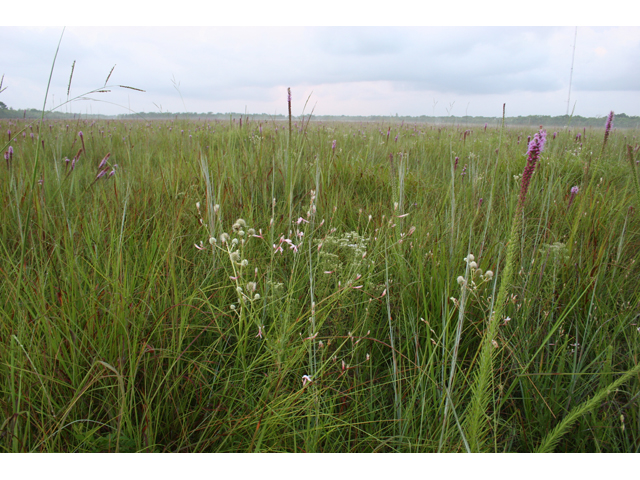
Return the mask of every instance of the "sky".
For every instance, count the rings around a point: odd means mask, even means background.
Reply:
[[[64,112],[114,114],[137,112],[287,113],[287,86],[292,89],[293,115],[312,112],[318,115],[502,116],[502,104],[506,104],[507,116],[558,115],[606,116],[610,111],[640,116],[640,27],[627,25],[636,7],[623,7],[628,15],[606,16],[599,5],[590,15],[578,15],[551,2],[536,3],[537,11],[515,10],[497,20],[491,3],[456,2],[453,6],[435,11],[424,2],[369,2],[367,8],[344,8],[345,2],[316,3],[316,13],[310,14],[294,2],[266,5],[250,2],[216,17],[218,26],[186,26],[209,17],[194,4],[180,3],[186,8],[159,15],[132,8],[120,1],[101,8],[100,14],[81,18],[63,12],[75,11],[73,2],[52,12],[42,10],[33,18],[15,14],[23,22],[0,27],[0,75],[5,74],[0,100],[12,108],[42,108],[53,61],[60,40],[46,106]],[[114,64],[107,93],[84,94],[103,87]],[[76,64],[67,98],[72,62]],[[608,2],[609,12],[616,8],[616,0]],[[132,86],[145,92],[122,88],[116,85]],[[82,99],[63,104],[66,100],[85,95]]]

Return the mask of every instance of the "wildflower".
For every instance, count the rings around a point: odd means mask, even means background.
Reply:
[[[608,115],[605,127],[605,132],[604,143],[606,144],[607,139],[610,133],[614,116],[614,112],[610,111],[609,115]]]
[[[107,154],[102,160],[98,166],[98,169],[101,169],[106,165],[107,161],[111,154],[109,153],[107,153]]]
[[[527,154],[528,155],[527,164],[523,172],[519,202],[523,205],[528,191],[530,181],[538,161],[540,154],[543,150],[546,139],[546,130],[540,130],[529,143]]]
[[[579,187],[577,186],[573,186],[575,187],[572,187],[570,192],[571,194],[569,201],[568,208],[570,207],[575,197],[579,191]]]
[[[212,236],[212,237],[209,238],[209,242],[212,246],[216,244],[217,242],[216,238]]]
[[[222,233],[220,237],[220,240],[222,244],[226,244],[229,239],[229,235],[226,233]]]
[[[262,340],[263,336],[262,328],[260,325],[258,329],[258,334],[255,336],[261,338]]]
[[[305,387],[307,383],[311,383],[312,382],[312,378],[308,375],[303,375],[302,378],[302,384],[303,388]]]
[[[240,262],[240,255],[239,251],[235,251],[230,254],[230,258],[232,261],[237,263]]]
[[[459,161],[459,157],[456,156],[455,159],[454,168],[454,172],[456,169]]]
[[[236,306],[235,304],[231,304],[230,307],[230,309],[235,311],[236,310]]]
[[[254,282],[248,282],[246,286],[248,292],[255,292],[256,288],[257,288],[257,284]]]
[[[468,254],[468,256],[463,259],[464,261],[468,263],[474,261],[475,259],[474,255],[472,254]]]
[[[486,279],[490,280],[493,276],[494,274],[491,270],[487,270],[484,275],[485,279]]]
[[[469,264],[469,268],[472,269],[476,269],[477,267],[477,263],[475,261],[471,261]]]
[[[332,145],[332,151],[335,151],[336,145],[336,140],[333,140]]]
[[[247,259],[245,259],[239,264],[243,267],[246,267],[248,264],[249,263]]]
[[[11,146],[8,147],[9,160],[13,161],[12,160],[13,154],[13,147]]]
[[[464,277],[462,276],[458,276],[457,279],[457,283],[461,286],[463,286],[466,282]]]
[[[256,301],[260,299],[261,297],[257,292],[254,296],[253,300]]]

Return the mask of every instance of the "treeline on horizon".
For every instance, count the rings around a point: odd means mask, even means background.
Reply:
[[[110,115],[71,113],[47,111],[44,117],[49,120],[79,120],[83,119],[124,120],[203,120],[236,121],[243,119],[251,121],[285,121],[287,117],[281,114],[269,114],[215,113],[211,112],[203,113],[191,112],[181,113],[159,112],[144,112],[128,114]],[[328,122],[352,122],[413,123],[454,124],[499,126],[502,121],[502,117],[466,116],[401,116],[395,115],[352,116],[342,115],[305,115],[292,117],[295,121],[310,120]],[[509,126],[528,125],[598,127],[604,128],[606,117],[588,117],[565,115],[557,116],[537,115],[505,117],[505,124]],[[0,119],[39,119],[42,111],[35,109],[26,109],[0,108]],[[614,126],[618,128],[640,128],[640,116],[629,116],[624,113],[615,113]]]

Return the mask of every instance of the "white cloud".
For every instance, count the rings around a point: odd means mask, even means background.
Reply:
[[[57,104],[66,97],[71,63],[77,61],[71,88],[72,96],[102,86],[112,66],[117,64],[110,82],[145,89],[146,94],[124,90],[97,97],[140,111],[155,111],[160,104],[165,111],[227,112],[286,113],[286,87],[292,86],[297,109],[312,90],[317,114],[387,114],[432,115],[434,101],[438,101],[436,114],[445,115],[444,106],[455,102],[454,115],[499,115],[504,102],[510,115],[565,114],[574,37],[574,27],[392,27],[336,28],[217,27],[175,28],[71,27],[64,32],[51,88]],[[571,104],[577,99],[576,114],[594,115],[611,110],[640,116],[640,27],[582,27],[578,29]],[[1,28],[0,41],[13,47],[0,52],[7,88],[1,100],[14,107],[40,107],[61,28]],[[119,114],[124,110],[104,103],[81,103],[71,108]],[[179,93],[171,80],[179,82]]]

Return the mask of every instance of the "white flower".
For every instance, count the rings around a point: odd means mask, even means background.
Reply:
[[[303,375],[302,378],[302,384],[303,388],[305,387],[307,383],[311,383],[313,381],[311,377],[308,375]]]
[[[462,276],[458,276],[457,279],[457,283],[461,286],[463,286],[466,282],[465,283],[465,278]]]
[[[210,245],[212,245],[216,244],[217,241],[215,237],[210,237],[209,240]]]
[[[464,261],[468,263],[474,261],[475,259],[474,255],[470,254],[468,254],[468,256],[464,258]]]
[[[242,260],[241,265],[242,267],[246,267],[248,264],[249,263],[247,259],[243,259],[245,260]]]
[[[491,270],[487,270],[484,275],[485,278],[490,280],[493,276],[494,275],[492,271]]]
[[[469,268],[474,269],[478,268],[477,267],[477,263],[475,261],[471,261],[469,264]]]
[[[230,307],[231,310],[236,310],[236,306],[233,304],[231,304]]]

